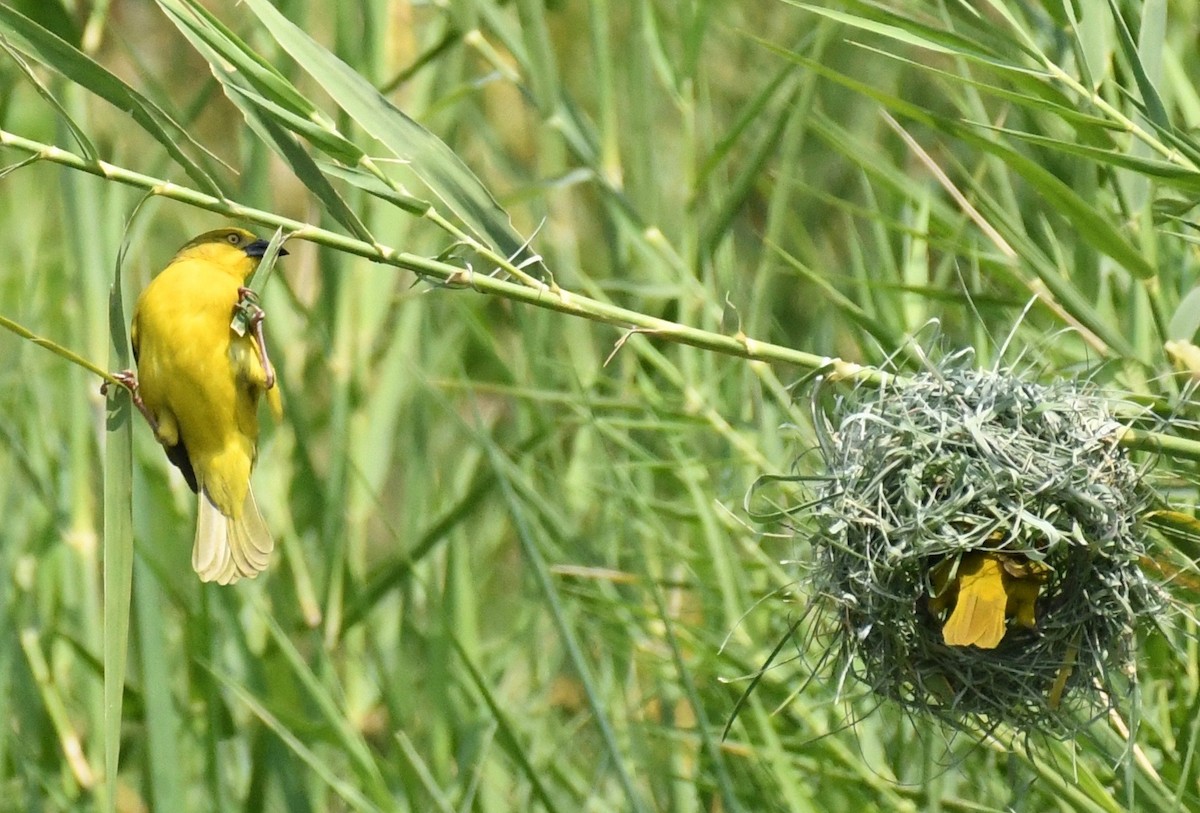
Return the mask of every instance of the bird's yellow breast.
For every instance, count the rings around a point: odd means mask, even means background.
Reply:
[[[250,336],[238,337],[229,328],[242,284],[255,262],[234,246],[200,245],[185,250],[145,288],[135,307],[133,333],[137,353],[141,397],[160,425],[160,440],[170,446],[182,441],[202,486],[227,516],[238,515],[248,485],[258,432],[256,409],[259,391],[246,385],[241,371],[248,357],[257,360],[257,347]]]

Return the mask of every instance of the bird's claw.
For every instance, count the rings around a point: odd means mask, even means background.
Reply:
[[[258,304],[258,294],[248,287],[240,287],[238,291],[239,297],[238,307],[243,309],[246,313],[246,324],[248,329],[253,332],[257,343],[260,363],[264,374],[264,389],[269,390],[274,387],[276,378],[274,368],[270,361],[266,346],[263,326],[266,316],[265,312]]]
[[[113,372],[110,377],[129,391],[132,395],[136,397],[138,386],[136,375],[132,369]],[[106,380],[101,384],[100,391],[102,395],[108,395],[109,387],[114,381]]]
[[[129,392],[133,404],[144,417],[157,437],[158,425],[157,421],[146,406],[140,394],[138,382],[135,371],[126,369],[112,373],[112,378]],[[100,387],[101,394],[107,396],[111,382],[106,380]]]

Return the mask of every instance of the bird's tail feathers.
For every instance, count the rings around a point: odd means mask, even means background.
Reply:
[[[248,488],[240,519],[231,523],[229,542],[234,561],[242,575],[252,578],[268,567],[274,546],[274,541],[257,506],[252,490]]]
[[[240,518],[232,519],[222,514],[202,489],[199,498],[199,507],[192,559],[193,567],[202,581],[230,584],[243,577],[253,578],[267,568],[274,543],[255,501],[251,490],[247,491]]]

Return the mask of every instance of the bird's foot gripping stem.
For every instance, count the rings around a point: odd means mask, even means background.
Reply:
[[[250,288],[242,287],[238,289],[239,297],[237,308],[244,316],[247,329],[253,333],[257,344],[260,363],[262,367],[264,376],[264,389],[269,390],[275,386],[275,372],[268,355],[263,328],[263,323],[266,317],[266,313],[258,304],[257,294]]]
[[[157,437],[158,431],[158,423],[145,404],[140,394],[138,381],[134,370],[122,370],[112,374],[113,378],[130,393],[132,402],[146,420]],[[101,394],[107,395],[110,382],[106,380],[101,386]]]

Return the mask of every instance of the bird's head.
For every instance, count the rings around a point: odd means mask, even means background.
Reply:
[[[231,227],[209,231],[197,236],[180,248],[174,260],[191,259],[201,259],[219,264],[240,274],[243,279],[256,267],[269,245],[268,241],[258,238],[252,233],[243,229]],[[278,256],[288,255],[287,251],[281,248]]]

